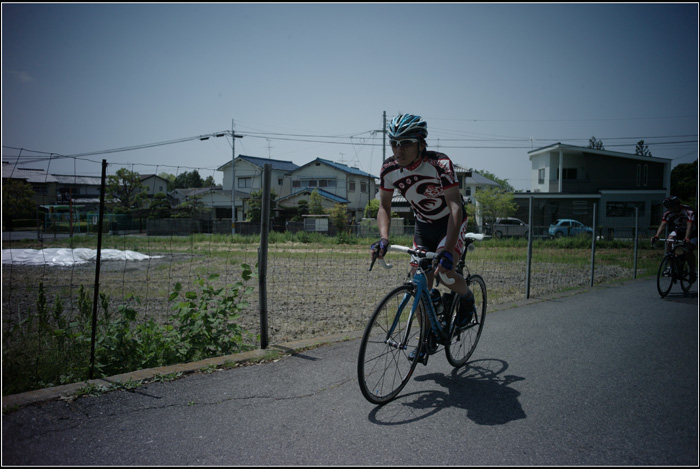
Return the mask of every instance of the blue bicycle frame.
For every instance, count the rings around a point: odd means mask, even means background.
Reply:
[[[423,302],[425,312],[427,313],[434,331],[438,331],[439,335],[444,336],[446,332],[436,319],[437,315],[432,303],[430,300],[430,295],[427,278],[425,273],[419,266],[411,280],[416,289],[415,293],[415,297],[408,320],[409,325],[406,329],[404,336],[400,344],[391,339],[391,338],[403,312],[408,303],[410,296],[406,294],[398,309],[392,325],[387,334],[387,338],[385,339],[385,343],[391,346],[402,350],[406,350],[408,341],[410,336],[411,324],[421,301]]]

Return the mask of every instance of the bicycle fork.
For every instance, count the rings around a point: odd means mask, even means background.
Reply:
[[[417,308],[418,301],[420,300],[420,297],[416,297],[407,322],[407,326],[400,343],[393,339],[393,334],[399,322],[404,310],[412,296],[406,292],[399,306],[393,323],[387,334],[385,341],[385,344],[397,349],[406,350],[410,334],[411,327],[413,322],[413,317]]]

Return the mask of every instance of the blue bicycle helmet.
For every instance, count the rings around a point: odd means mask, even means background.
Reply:
[[[427,138],[428,133],[427,128],[427,123],[419,116],[408,114],[401,114],[396,117],[388,124],[387,129],[388,135],[390,139],[398,140],[408,138],[412,138],[423,139]]]

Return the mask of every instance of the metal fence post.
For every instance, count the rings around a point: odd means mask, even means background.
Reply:
[[[526,274],[526,299],[530,298],[531,269],[532,254],[533,234],[533,199],[532,195],[529,199],[529,211],[528,234],[527,263]]]
[[[595,202],[593,205],[593,230],[592,234],[591,255],[591,267],[590,286],[593,287],[594,283],[595,258],[595,254],[597,233],[597,205]]]
[[[90,367],[88,373],[88,378],[93,379],[95,360],[95,349],[97,322],[97,307],[99,299],[99,284],[101,257],[102,235],[102,224],[104,216],[104,209],[107,161],[102,159],[102,166],[99,215],[96,259],[95,276],[95,282],[93,304],[92,331],[91,340]]]
[[[261,349],[267,348],[268,344],[267,290],[266,292],[268,245],[269,240],[270,214],[271,170],[271,164],[265,163],[263,171],[263,177],[261,217],[261,239],[260,243],[258,268],[259,274],[259,298]]]
[[[637,271],[638,249],[638,216],[639,208],[635,206],[635,217],[634,238],[633,236],[634,242],[634,271],[633,278],[636,279],[637,277]]]

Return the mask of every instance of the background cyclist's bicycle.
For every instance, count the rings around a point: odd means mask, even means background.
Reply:
[[[661,297],[665,297],[670,291],[673,285],[679,282],[683,292],[688,292],[695,279],[691,276],[689,264],[685,255],[686,246],[684,241],[678,239],[670,241],[668,251],[661,261],[657,275],[657,288]]]
[[[440,294],[438,289],[429,290],[427,276],[433,269],[433,263],[436,253],[410,249],[404,246],[390,246],[389,250],[410,254],[415,268],[406,283],[391,290],[377,305],[365,329],[360,346],[358,361],[358,378],[361,390],[367,400],[376,404],[383,404],[395,398],[407,383],[419,361],[425,365],[429,356],[444,348],[448,362],[455,367],[463,366],[475,350],[483,328],[487,302],[485,281],[478,275],[472,275],[467,271],[466,280],[475,297],[475,311],[467,324],[460,327],[457,323],[459,298],[455,292]],[[483,239],[483,235],[468,233],[465,240],[465,250],[454,272],[464,274],[466,252],[473,249],[473,241]],[[388,269],[392,265],[382,264]],[[449,278],[442,281],[450,282]]]

